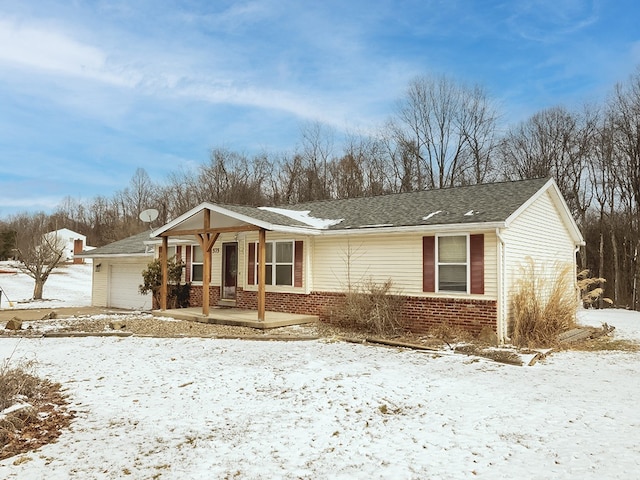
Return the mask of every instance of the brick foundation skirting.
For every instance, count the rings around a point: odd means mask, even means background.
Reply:
[[[401,315],[406,328],[414,334],[424,334],[432,328],[446,324],[453,327],[459,327],[477,336],[485,326],[495,332],[497,327],[497,304],[495,300],[460,299],[404,296]],[[326,292],[313,292],[308,295],[276,292],[266,292],[266,311],[318,315],[322,321],[331,323],[331,312],[339,307],[345,294]],[[237,288],[236,303],[237,308],[257,309],[257,292]],[[202,286],[191,286],[190,306],[202,306]],[[210,291],[210,305],[216,305],[220,297],[220,288],[211,286]]]

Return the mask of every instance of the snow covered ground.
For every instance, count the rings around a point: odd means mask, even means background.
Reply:
[[[39,301],[31,300],[34,288],[34,280],[18,270],[14,262],[0,262],[0,272],[10,272],[8,273],[0,273],[0,289],[3,293],[0,299],[0,308],[5,309],[13,308],[18,309],[49,308],[91,306],[91,282],[92,264],[85,264],[65,265],[55,268],[45,283],[43,290],[43,299]]]
[[[557,352],[532,367],[517,367],[460,355],[440,355],[375,346],[324,342],[269,342],[206,339],[100,338],[76,338],[0,339],[0,360],[37,359],[37,373],[63,383],[77,413],[71,428],[55,444],[0,462],[0,479],[152,479],[200,479],[227,478],[274,479],[387,479],[463,478],[506,479],[636,479],[640,470],[640,353],[610,352]],[[583,323],[615,325],[617,337],[640,340],[640,314],[631,311],[580,312]]]

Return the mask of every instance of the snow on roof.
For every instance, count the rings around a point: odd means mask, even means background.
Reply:
[[[423,220],[428,220],[434,216],[442,212],[441,210],[437,210],[439,211],[432,212],[427,215],[423,217]]]
[[[306,224],[314,228],[325,229],[340,223],[345,219],[322,219],[309,216],[310,212],[309,210],[303,211],[293,210],[271,207],[257,207],[261,210],[268,211],[282,215]]]

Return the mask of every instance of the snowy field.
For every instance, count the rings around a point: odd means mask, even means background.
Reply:
[[[610,352],[557,352],[532,367],[517,367],[460,355],[440,355],[375,346],[322,342],[267,342],[203,339],[99,338],[0,339],[0,359],[36,359],[39,373],[63,384],[78,415],[69,431],[64,432],[59,441],[33,452],[0,462],[0,479],[220,479],[379,479],[625,479],[638,478],[640,467],[640,353]],[[583,323],[615,325],[617,338],[640,339],[640,314],[626,311],[580,312]]]
[[[0,262],[0,272],[9,272],[0,274],[0,288],[3,292],[0,301],[0,308],[5,310],[10,308],[21,309],[91,306],[91,284],[92,264],[64,265],[54,270],[45,283],[43,291],[43,299],[39,301],[33,301],[34,280],[18,270],[13,262]]]

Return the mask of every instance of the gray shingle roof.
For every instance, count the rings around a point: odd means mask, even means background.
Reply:
[[[280,208],[297,211],[310,211],[309,217],[324,219],[344,219],[339,223],[329,227],[328,230],[336,230],[384,226],[393,227],[427,225],[441,225],[503,222],[526,202],[548,182],[548,178],[477,185],[368,197],[319,201],[284,206]],[[285,215],[252,207],[226,206],[224,208],[273,224],[291,226],[309,226]]]
[[[81,252],[83,253],[77,256],[86,257],[93,257],[107,255],[134,255],[139,254],[141,255],[146,253],[146,247],[143,242],[150,240],[150,231],[145,231],[136,235],[120,240],[92,250]]]

